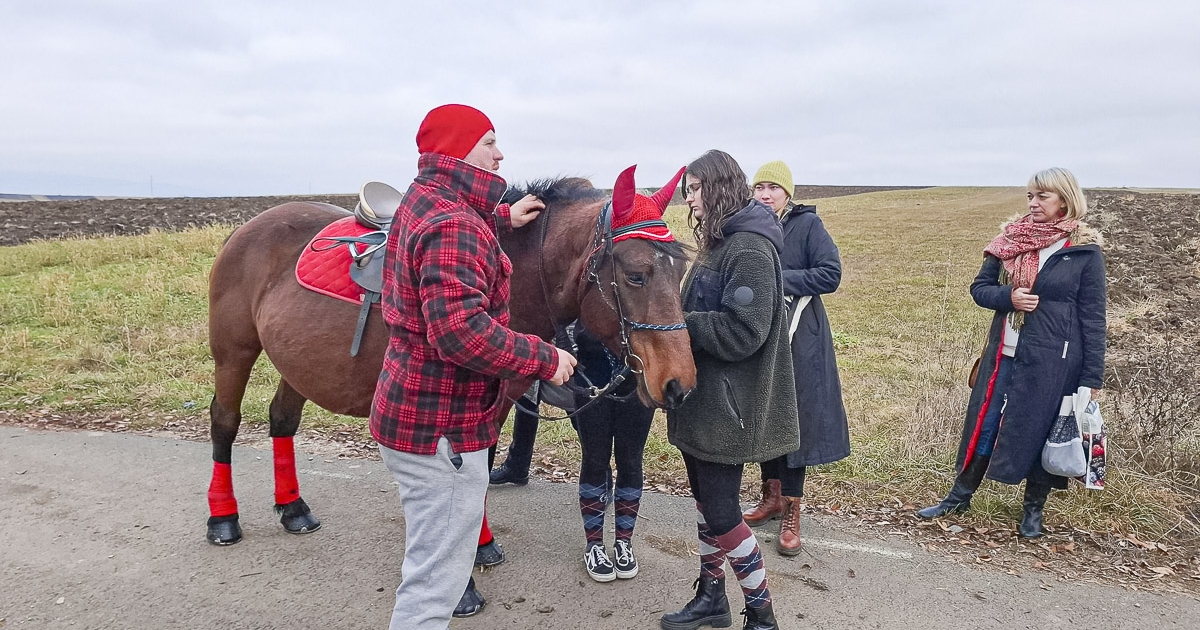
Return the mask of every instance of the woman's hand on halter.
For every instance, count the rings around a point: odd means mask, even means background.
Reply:
[[[520,228],[537,218],[541,210],[545,208],[545,204],[535,196],[527,194],[525,197],[510,205],[510,221],[514,229]]]
[[[549,381],[555,385],[563,385],[573,375],[574,369],[577,364],[576,358],[568,352],[556,347],[559,359],[557,369],[554,375]]]
[[[1011,299],[1014,309],[1020,311],[1027,312],[1031,312],[1036,309],[1039,300],[1038,296],[1030,293],[1028,289],[1024,288],[1016,288],[1012,290]]]

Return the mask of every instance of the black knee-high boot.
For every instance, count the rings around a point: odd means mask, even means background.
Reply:
[[[1018,529],[1020,535],[1024,538],[1036,538],[1043,535],[1043,512],[1045,503],[1052,488],[1050,484],[1043,480],[1026,479],[1023,502],[1023,517]]]
[[[971,498],[982,482],[990,460],[990,456],[975,455],[964,469],[958,475],[950,492],[944,500],[937,504],[918,511],[917,514],[920,518],[929,519],[940,517],[950,513],[961,513],[969,509]]]

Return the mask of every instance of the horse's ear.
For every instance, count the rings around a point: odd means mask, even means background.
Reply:
[[[634,173],[637,165],[632,165],[619,174],[613,187],[612,202],[612,225],[621,225],[624,219],[628,218],[633,210],[636,191]]]
[[[659,210],[661,215],[665,211],[678,186],[680,180],[686,170],[686,167],[681,167],[671,180],[662,188],[653,195],[651,199]]]

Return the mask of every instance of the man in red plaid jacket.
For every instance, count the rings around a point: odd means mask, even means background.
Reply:
[[[370,417],[370,427],[385,463],[397,481],[406,524],[404,561],[390,628],[410,630],[445,630],[471,576],[488,483],[487,449],[497,441],[507,399],[503,380],[531,376],[560,384],[571,376],[576,359],[533,335],[520,334],[508,329],[511,264],[497,240],[498,222],[507,229],[510,209],[499,203],[507,184],[495,173],[502,158],[492,124],[481,111],[461,105],[446,105],[430,111],[418,129],[419,172],[395,213],[387,248],[383,276],[382,312],[391,334]],[[522,224],[537,213],[522,213]]]

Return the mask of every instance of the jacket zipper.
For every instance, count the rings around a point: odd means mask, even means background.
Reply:
[[[745,429],[744,421],[735,397],[733,389],[728,379],[724,378],[722,380],[726,390],[731,410],[735,415],[741,428]]]
[[[1069,341],[1065,341],[1064,344],[1062,355],[1061,359],[1065,359],[1067,356]]]

